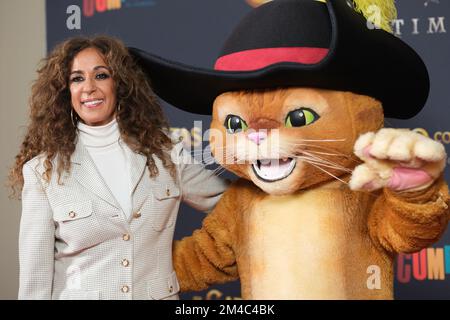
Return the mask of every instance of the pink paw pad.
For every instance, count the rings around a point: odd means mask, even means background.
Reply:
[[[370,181],[370,182],[364,184],[362,187],[363,190],[371,191],[376,189],[377,187],[377,186],[374,181]]]
[[[398,167],[393,170],[392,175],[388,184],[387,187],[394,190],[398,191],[410,189],[423,185],[430,182],[432,178],[428,173],[423,170],[418,169],[406,168],[402,167]]]
[[[368,158],[372,158],[372,156],[370,152],[371,146],[373,145],[370,145],[366,146],[363,150],[363,155]]]

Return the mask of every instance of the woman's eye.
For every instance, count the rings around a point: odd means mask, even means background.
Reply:
[[[99,74],[95,77],[98,79],[103,79],[101,80],[109,78],[109,75],[105,73],[100,73],[102,74]]]
[[[244,120],[238,116],[234,115],[228,115],[225,121],[224,125],[225,127],[229,133],[236,133],[247,129],[248,127]]]
[[[79,82],[83,80],[83,78],[79,76],[75,77],[74,77],[70,79],[70,82]]]
[[[303,126],[308,125],[316,121],[320,118],[319,115],[312,110],[307,108],[301,108],[296,110],[289,112],[287,116],[285,121],[285,125],[287,128],[294,127],[299,127]]]

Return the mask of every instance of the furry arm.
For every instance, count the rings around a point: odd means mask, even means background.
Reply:
[[[412,252],[417,251],[437,241],[446,229],[449,216],[449,207],[450,201],[448,191],[448,187],[444,180],[441,178],[434,182],[431,186],[424,190],[413,192],[406,192],[398,193],[385,188],[380,196],[375,202],[370,213],[368,222],[370,235],[374,243],[391,253],[402,252]]]
[[[174,243],[173,256],[175,272],[180,283],[181,291],[195,290],[195,291],[207,288],[209,284],[218,283],[222,283],[234,280],[238,278],[238,272],[236,262],[236,254],[235,250],[236,234],[235,230],[238,223],[236,217],[243,209],[239,207],[239,188],[235,183],[224,193],[222,198],[214,209],[204,220],[201,229],[194,231],[192,236],[186,237],[181,240]]]

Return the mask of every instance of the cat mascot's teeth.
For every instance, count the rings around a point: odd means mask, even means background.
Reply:
[[[253,170],[256,176],[260,179],[264,181],[269,182],[277,181],[283,179],[287,177],[291,174],[295,167],[296,163],[296,159],[290,158],[284,158],[282,159],[264,159],[258,160],[252,164]]]

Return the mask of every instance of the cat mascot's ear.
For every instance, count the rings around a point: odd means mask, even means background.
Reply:
[[[391,22],[397,18],[397,11],[394,0],[348,0],[353,2],[355,10],[363,14],[368,21],[381,28],[388,32],[392,33],[392,29]]]

